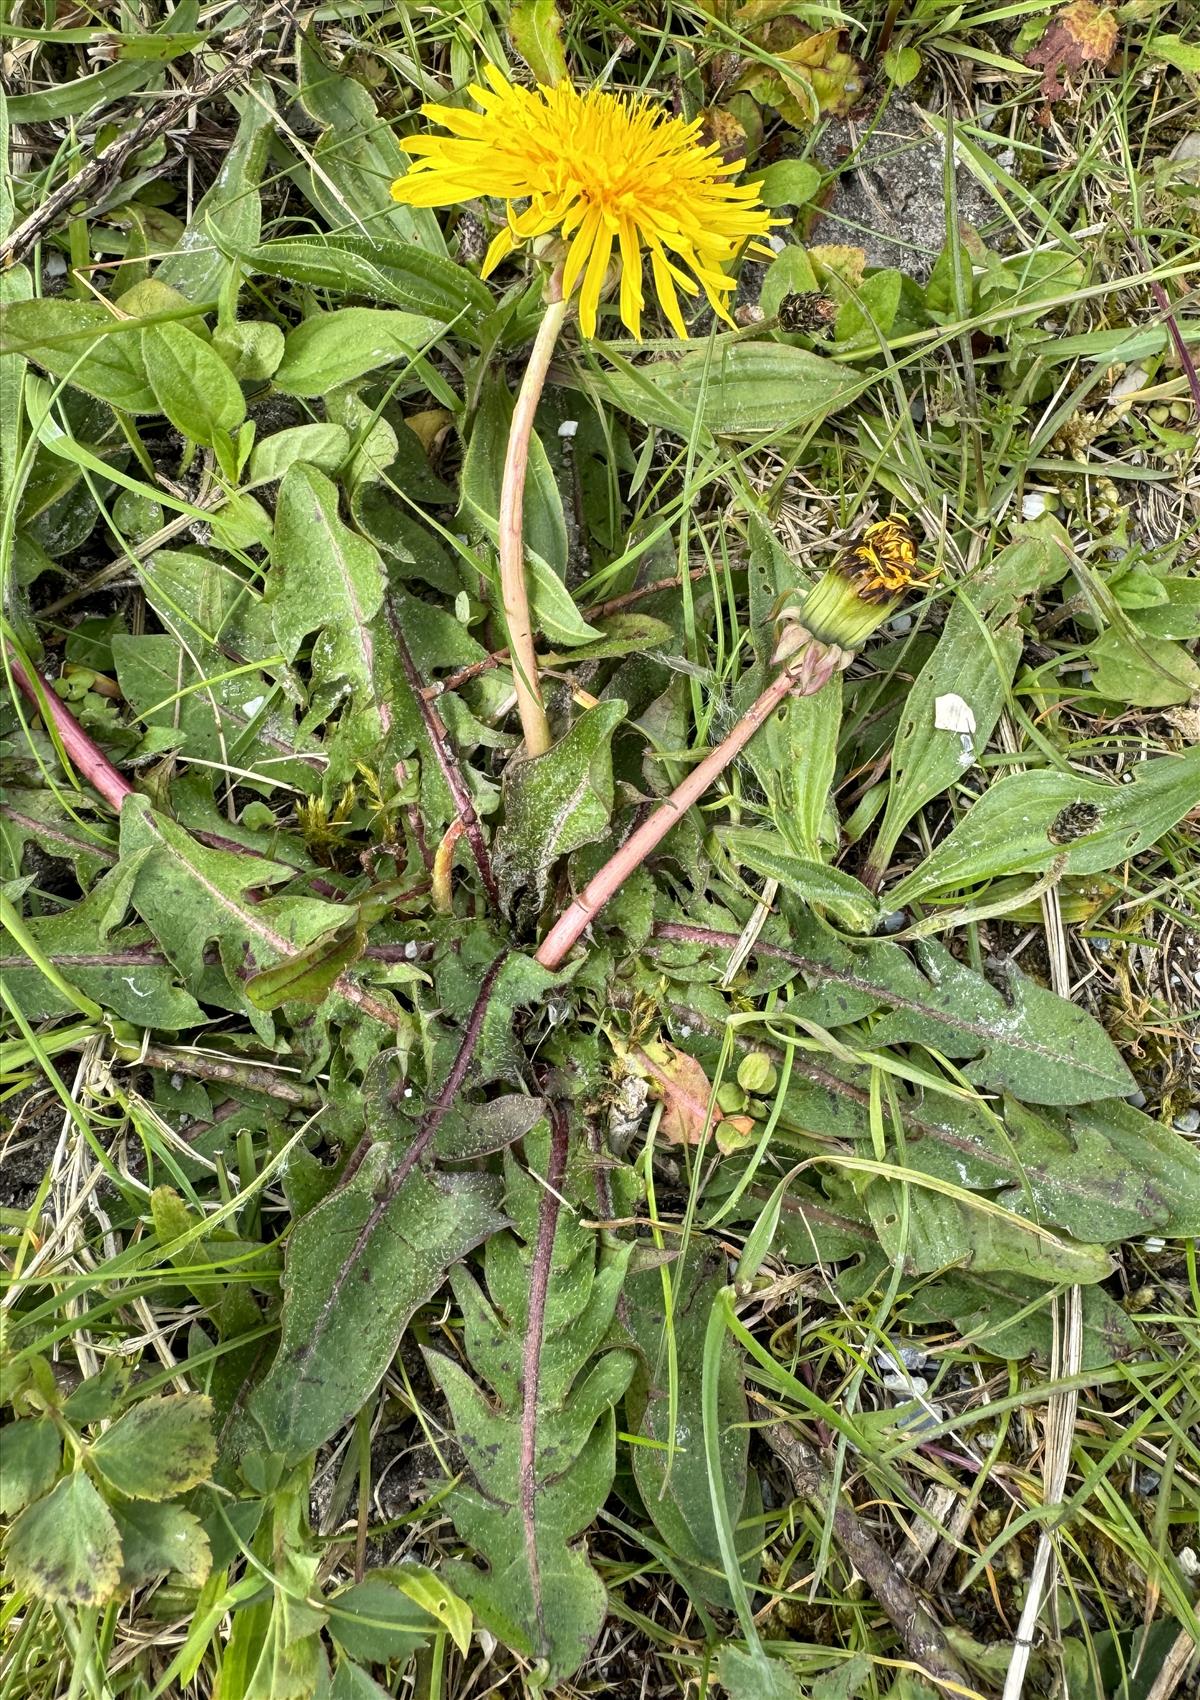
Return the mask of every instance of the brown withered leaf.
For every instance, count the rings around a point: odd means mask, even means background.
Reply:
[[[733,1135],[735,1144],[753,1128],[752,1119],[741,1116],[726,1116],[714,1102],[710,1114],[711,1086],[702,1066],[695,1058],[663,1040],[652,1040],[644,1046],[631,1047],[626,1058],[628,1064],[649,1082],[651,1090],[663,1103],[663,1114],[659,1126],[663,1138],[672,1143],[699,1144],[708,1126],[720,1127],[717,1138],[720,1149],[727,1149],[721,1134]]]
[[[813,33],[805,29],[794,16],[776,17],[750,33],[754,42],[771,53],[776,63],[768,66],[754,60],[738,82],[737,89],[748,93],[762,105],[774,108],[792,127],[807,128],[821,115],[845,115],[862,95],[864,83],[859,63],[841,47],[841,30],[835,29]]]
[[[719,106],[709,106],[701,112],[701,140],[706,145],[717,145],[722,161],[727,164],[743,160],[747,153],[747,133],[741,121],[729,109]]]
[[[1118,27],[1115,11],[1088,0],[1073,0],[1055,15],[1042,38],[1025,56],[1025,64],[1042,71],[1041,90],[1048,100],[1060,99],[1066,92],[1064,78],[1079,72],[1088,62],[1105,64],[1117,45]]]

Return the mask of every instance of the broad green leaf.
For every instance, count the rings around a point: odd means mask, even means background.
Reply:
[[[447,1269],[502,1226],[485,1176],[433,1177],[417,1167],[408,1172],[398,1151],[375,1143],[350,1182],[338,1188],[294,1227],[287,1244],[281,1342],[272,1368],[251,1397],[250,1408],[271,1448],[295,1459],[313,1450],[360,1410],[385,1373],[412,1313],[440,1287]]]
[[[684,1263],[671,1266],[673,1304],[668,1328],[662,1269],[653,1269],[628,1277],[624,1318],[641,1356],[626,1398],[626,1416],[634,1432],[648,1443],[630,1448],[633,1473],[644,1504],[667,1549],[684,1568],[690,1590],[701,1602],[732,1610],[714,1519],[707,1461],[703,1449],[701,1391],[703,1348],[710,1307],[728,1278],[723,1252],[711,1242],[698,1236],[690,1243]],[[745,1511],[750,1486],[748,1412],[737,1347],[727,1335],[722,1352],[718,1398],[725,1500],[735,1527]],[[676,1392],[674,1448],[670,1428],[672,1367]],[[753,1585],[758,1566],[748,1553],[743,1567]]]
[[[339,975],[360,958],[366,942],[362,927],[353,925],[343,928],[272,967],[261,970],[246,981],[246,994],[258,1009],[271,1010],[289,1001],[318,1004],[324,1001]]]
[[[338,1662],[329,1690],[329,1700],[389,1700],[389,1696],[362,1666],[343,1656]]]
[[[457,1529],[485,1565],[456,1567],[451,1578],[484,1624],[522,1656],[546,1661],[548,1684],[561,1683],[581,1665],[603,1627],[608,1598],[580,1540],[610,1491],[615,1463],[615,1409],[633,1370],[632,1353],[601,1350],[613,1318],[631,1246],[607,1247],[566,1207],[556,1211],[544,1316],[535,1342],[529,1344],[531,1250],[539,1234],[544,1187],[506,1154],[507,1205],[518,1234],[497,1233],[485,1250],[486,1293],[464,1267],[452,1272],[453,1290],[464,1315],[466,1359],[487,1390],[456,1360],[428,1351],[425,1360],[447,1400],[470,1476],[446,1500]],[[564,1185],[568,1197],[577,1192],[588,1165],[576,1140]],[[530,1138],[525,1153],[540,1176],[549,1172],[547,1141]],[[530,1389],[526,1380],[536,1362],[536,1387]]]
[[[272,322],[246,319],[218,327],[213,336],[212,345],[238,381],[258,385],[264,383],[276,371],[283,356],[285,341],[284,331]]]
[[[721,1649],[716,1666],[717,1679],[729,1700],[802,1700],[803,1692],[796,1676],[784,1661],[742,1651],[734,1645],[726,1644]]]
[[[352,447],[350,434],[343,425],[335,423],[316,423],[289,428],[274,433],[256,442],[249,463],[249,478],[251,483],[280,480],[295,462],[303,461],[329,474],[336,473],[348,458]]]
[[[3,1431],[3,1442],[0,1446],[0,1513],[10,1517],[49,1490],[59,1470],[62,1453],[62,1441],[54,1423],[49,1417],[36,1417],[8,1424]]]
[[[1059,856],[1065,857],[1065,873],[1097,873],[1118,865],[1152,845],[1193,807],[1200,793],[1200,746],[1181,754],[1158,757],[1133,765],[1131,782],[1118,786],[1048,769],[1011,774],[992,785],[917,869],[891,889],[887,901],[899,908],[932,892],[973,887],[1000,874],[1044,871]]]
[[[1007,1090],[1038,1103],[1077,1104],[1134,1091],[1135,1082],[1103,1028],[1087,1012],[1009,968],[1003,994],[941,946],[928,941],[916,947],[925,983],[920,987],[905,958],[884,946],[876,948],[875,962],[887,961],[890,984],[901,994],[871,1030],[875,1045],[919,1042],[957,1057],[985,1054],[966,1068],[967,1077],[991,1090]],[[899,988],[907,982],[914,990],[908,999]]]
[[[759,198],[766,207],[775,208],[786,205],[798,207],[811,200],[819,189],[822,179],[822,172],[818,167],[807,161],[789,158],[776,161],[762,171]]]
[[[55,378],[68,380],[71,386],[128,413],[155,413],[160,408],[143,363],[138,322],[120,319],[102,304],[58,298],[10,301],[0,307],[0,354],[21,353]]]
[[[505,770],[503,784],[505,819],[495,841],[497,874],[507,903],[524,886],[532,886],[538,908],[544,902],[552,869],[560,858],[601,837],[607,831],[613,804],[611,739],[627,713],[625,702],[608,699],[585,711],[570,729],[544,756],[510,762]]]
[[[662,427],[690,440],[698,425],[712,434],[751,440],[762,435],[781,436],[834,413],[862,391],[865,381],[849,369],[817,354],[784,343],[743,341],[718,336],[711,345],[682,354],[655,358],[639,366],[587,375],[588,392],[608,400],[643,423]]]
[[[140,89],[156,75],[157,67],[151,60],[118,60],[91,75],[66,79],[47,88],[7,97],[8,117],[13,124],[39,124],[96,113],[112,102],[120,100]],[[174,53],[189,51],[189,37],[177,37]]]
[[[1033,1357],[1049,1365],[1056,1331],[1050,1311],[1050,1294],[1044,1286],[1027,1277],[996,1271],[983,1276],[961,1269],[921,1284],[905,1304],[906,1319],[916,1327],[950,1320],[962,1336],[970,1339],[978,1349],[995,1357],[1017,1359]],[[1085,1371],[1104,1367],[1130,1354],[1140,1341],[1137,1329],[1119,1305],[1098,1285],[1085,1286],[1082,1295],[1082,1352],[1080,1368]]]
[[[236,379],[210,344],[180,323],[150,325],[141,332],[141,351],[146,373],[160,410],[186,438],[212,448],[217,444],[219,432],[232,433],[246,417],[245,401]]]
[[[425,1645],[438,1626],[427,1611],[391,1580],[392,1572],[372,1572],[360,1582],[329,1598],[329,1633],[342,1649],[353,1658],[369,1664],[382,1664],[393,1659],[405,1659]]]
[[[454,1592],[440,1575],[421,1564],[407,1562],[380,1570],[375,1573],[391,1583],[431,1617],[440,1627],[448,1632],[459,1651],[465,1656],[469,1652],[472,1630],[472,1614],[465,1602]]]
[[[231,251],[252,271],[355,296],[417,314],[427,314],[441,322],[458,321],[463,334],[470,338],[495,306],[490,292],[471,272],[449,260],[410,243],[340,234],[298,238],[283,238],[249,248],[231,244]]]
[[[198,1516],[181,1506],[148,1502],[144,1500],[116,1505],[112,1508],[122,1546],[123,1557],[120,1578],[122,1589],[130,1589],[169,1572],[177,1574],[184,1585],[199,1588],[207,1580],[212,1562],[209,1541]]]
[[[197,843],[175,823],[153,812],[144,798],[130,796],[123,807],[121,821],[122,858],[131,858],[136,869],[131,901],[189,987],[202,1001],[250,1015],[262,1036],[269,1040],[274,1032],[269,1017],[258,1015],[244,994],[243,975],[257,965],[272,965],[343,922],[341,906],[306,896],[252,901],[249,895],[293,877],[295,870],[281,864]],[[206,959],[207,947],[214,942],[219,946],[222,967],[210,966]]]
[[[331,226],[339,231],[355,224],[372,240],[382,237],[419,247],[436,255],[445,255],[445,243],[435,211],[399,206],[390,195],[391,182],[407,173],[408,159],[389,123],[379,114],[370,91],[352,75],[350,58],[336,71],[317,50],[314,36],[305,34],[299,41],[299,91],[302,104],[316,121],[327,128],[313,148],[311,156],[303,155],[298,174],[307,194]]]
[[[1158,707],[1187,702],[1200,691],[1200,667],[1183,644],[1143,635],[1133,636],[1111,627],[1090,645],[1088,653],[1095,670],[1094,687],[1103,696],[1120,704],[1139,707]]]
[[[903,274],[892,268],[886,268],[865,278],[855,293],[844,301],[834,322],[833,332],[835,341],[843,351],[851,347],[876,349],[881,338],[886,339],[891,331],[900,306]]]
[[[300,461],[292,466],[282,482],[277,505],[272,571],[276,589],[271,607],[275,631],[286,659],[291,661],[310,632],[321,633],[313,646],[312,673],[314,684],[325,685],[348,682],[360,709],[377,718],[374,677],[376,641],[371,624],[382,608],[385,587],[382,565],[375,547],[344,524],[338,512],[338,490],[322,473]]]
[[[287,335],[283,358],[274,375],[274,386],[285,393],[306,397],[324,396],[330,389],[397,361],[408,360],[431,343],[445,327],[443,322],[430,316],[380,308],[352,307],[311,315]]]
[[[217,1458],[211,1418],[212,1406],[208,1396],[186,1393],[149,1397],[139,1402],[102,1432],[90,1445],[91,1462],[110,1485],[130,1499],[167,1500],[210,1478]]]
[[[910,1275],[923,1274],[957,1266],[985,1271],[1005,1271],[1050,1283],[1091,1284],[1105,1279],[1112,1271],[1111,1260],[1101,1248],[1064,1240],[1020,1219],[974,1208],[966,1199],[882,1178],[873,1182],[864,1196],[883,1250]]]
[[[260,75],[253,75],[247,93],[231,91],[227,97],[241,113],[237,131],[212,184],[196,204],[189,221],[173,252],[165,256],[156,268],[155,278],[177,289],[197,303],[215,300],[228,276],[231,263],[214,238],[219,230],[224,246],[252,247],[260,239],[262,199],[261,182],[271,140],[277,129],[271,81]]]
[[[631,612],[609,615],[595,628],[603,635],[576,648],[560,653],[551,652],[545,658],[550,665],[576,665],[595,660],[625,657],[637,653],[655,649],[668,650],[674,638],[673,630],[665,621],[640,613]]]
[[[121,1543],[112,1514],[83,1470],[76,1469],[62,1479],[49,1494],[27,1507],[11,1525],[4,1550],[9,1581],[51,1602],[75,1606],[103,1606],[114,1594],[120,1583]]]
[[[584,621],[563,582],[567,561],[567,532],[560,493],[544,449],[535,432],[531,439],[524,502],[524,535],[529,593],[535,626],[551,641],[573,647],[599,638],[599,632]],[[498,518],[502,477],[512,402],[501,379],[487,381],[473,424],[461,476],[461,497],[464,513],[476,522],[494,545],[498,541]]]
[[[827,909],[846,925],[858,932],[866,932],[873,927],[879,916],[879,904],[860,882],[838,869],[791,854],[782,836],[768,829],[723,827],[716,830],[718,841],[733,860],[768,878],[776,879],[783,889],[814,907]]]
[[[1156,58],[1160,59],[1182,71],[1200,75],[1200,46],[1180,35],[1168,33],[1156,33],[1146,48],[1147,53]]]
[[[544,86],[552,86],[566,77],[567,69],[562,39],[563,23],[556,0],[515,0],[508,15],[508,32],[513,45],[529,66],[537,82]]]
[[[85,897],[55,913],[26,920],[30,935],[67,981],[114,1015],[139,1027],[175,1030],[203,1024],[205,1014],[192,996],[178,986],[174,971],[155,956],[149,932],[141,926],[120,927],[128,899],[130,872],[123,866],[104,876]],[[5,989],[29,1019],[36,1020],[73,1013],[73,1006],[31,963],[5,962],[3,973]]]
[[[1030,535],[1004,549],[980,580],[960,585],[935,650],[907,693],[892,751],[887,805],[868,864],[876,881],[881,878],[904,827],[924,804],[953,785],[987,745],[1007,696],[1023,643],[1014,615],[1023,599],[1064,574],[1069,560],[1053,540]],[[956,695],[975,719],[975,733],[963,734],[938,724],[938,700]]]

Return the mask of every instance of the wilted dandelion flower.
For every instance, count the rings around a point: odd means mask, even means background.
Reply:
[[[593,89],[581,94],[568,82],[532,90],[510,83],[498,69],[487,66],[487,88],[472,84],[469,92],[482,111],[427,104],[421,111],[450,134],[412,137],[403,144],[415,160],[410,172],[391,186],[394,199],[410,206],[439,207],[486,196],[506,201],[508,222],[489,247],[483,266],[484,277],[517,245],[557,231],[564,243],[562,290],[568,299],[579,285],[579,320],[585,336],[595,335],[598,304],[615,250],[620,266],[620,318],[638,339],[645,301],[642,283],[643,249],[649,253],[655,290],[667,319],[680,337],[687,334],[676,289],[695,297],[702,290],[717,315],[732,324],[724,301],[736,286],[725,270],[747,240],[764,236],[773,222],[757,201],[758,184],[735,184],[728,179],[739,169],[699,140],[700,121],[673,118],[641,97],[624,97]],[[758,243],[751,251],[770,259],[772,251]]]

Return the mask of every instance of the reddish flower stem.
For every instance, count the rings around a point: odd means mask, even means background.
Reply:
[[[547,969],[557,969],[583,931],[674,825],[724,771],[776,709],[791,694],[812,695],[825,685],[836,669],[839,652],[828,652],[812,643],[789,666],[781,670],[723,740],[621,846],[556,921],[536,954],[536,960]]]
[[[71,764],[118,815],[124,799],[134,790],[77,721],[40,673],[28,671],[10,650],[7,661],[14,681],[36,710],[52,721],[60,742]]]

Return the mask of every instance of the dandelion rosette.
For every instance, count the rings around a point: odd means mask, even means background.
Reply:
[[[421,113],[449,133],[408,138],[403,144],[415,163],[391,188],[399,203],[438,208],[485,196],[507,202],[507,223],[492,242],[482,268],[485,278],[516,246],[556,232],[564,244],[562,290],[567,299],[579,288],[579,322],[586,337],[595,336],[598,307],[615,252],[620,274],[620,318],[639,341],[645,300],[642,279],[643,253],[648,251],[655,291],[667,320],[681,338],[687,335],[677,292],[696,298],[702,290],[715,313],[732,324],[725,301],[736,285],[725,269],[748,242],[753,253],[770,259],[772,251],[759,241],[775,222],[758,202],[759,184],[730,182],[739,166],[722,161],[718,147],[699,141],[700,119],[685,123],[643,98],[577,90],[568,82],[530,89],[515,85],[491,65],[484,70],[488,86],[470,85],[469,93],[482,111],[426,104]]]

